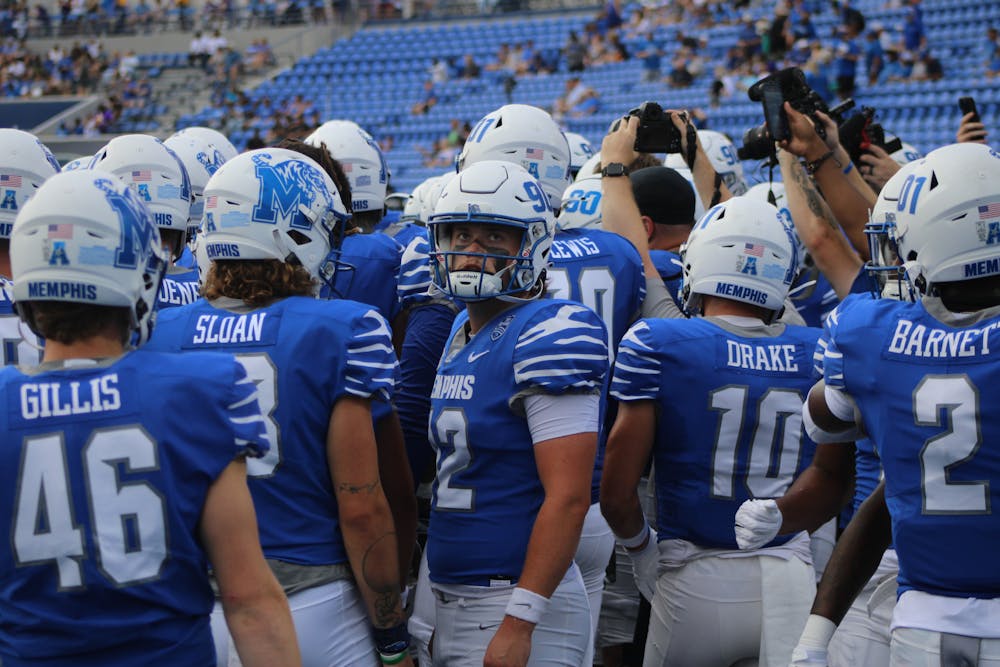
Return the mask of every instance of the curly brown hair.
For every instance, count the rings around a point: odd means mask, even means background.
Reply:
[[[224,297],[239,299],[250,307],[261,307],[277,299],[292,296],[313,296],[317,283],[301,265],[281,262],[277,260],[244,261],[240,260],[217,260],[212,263],[202,291],[203,296],[208,300]]]
[[[89,339],[101,335],[118,338],[124,343],[128,341],[131,331],[131,314],[128,307],[100,306],[82,303],[50,301],[32,301],[26,303],[29,323],[34,332],[45,339],[67,344]]]

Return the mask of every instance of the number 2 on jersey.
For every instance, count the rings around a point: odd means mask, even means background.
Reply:
[[[454,486],[451,479],[454,475],[463,471],[471,464],[472,456],[467,439],[468,423],[464,410],[457,408],[444,408],[435,420],[434,425],[435,444],[438,450],[438,470],[435,509],[445,511],[470,511],[474,510],[475,490],[470,488]]]

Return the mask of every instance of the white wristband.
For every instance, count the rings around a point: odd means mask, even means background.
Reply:
[[[800,637],[798,644],[804,648],[825,650],[838,626],[831,620],[816,614],[810,614]]]
[[[616,535],[617,540],[620,545],[629,550],[634,550],[643,546],[650,534],[650,529],[649,525],[644,523],[642,530],[634,536],[629,538],[622,538]]]
[[[547,610],[550,600],[527,589],[515,586],[505,610],[505,614],[534,624],[538,623]]]

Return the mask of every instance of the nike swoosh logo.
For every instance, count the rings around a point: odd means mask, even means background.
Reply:
[[[501,623],[495,623],[491,624],[479,624],[479,626],[478,626],[480,630],[486,630],[498,627]]]
[[[490,352],[490,350],[485,350],[477,353],[475,352],[469,354],[468,361],[470,363],[474,362],[478,359]]]

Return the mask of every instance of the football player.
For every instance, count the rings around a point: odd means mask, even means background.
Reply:
[[[609,441],[601,490],[601,507],[619,540],[631,554],[640,591],[654,591],[644,665],[697,665],[727,667],[739,660],[758,658],[761,665],[782,665],[788,661],[815,586],[807,533],[774,540],[754,552],[738,551],[731,520],[743,499],[780,496],[812,456],[813,443],[805,438],[797,412],[812,381],[812,358],[819,330],[775,323],[798,263],[791,232],[772,205],[736,196],[710,210],[695,226],[687,243],[683,295],[692,319],[642,319],[625,335],[618,353],[611,392],[621,403]],[[657,530],[648,527],[635,488],[651,454],[654,462],[657,503]]]
[[[176,265],[177,261],[187,248],[186,241],[197,228],[197,221],[191,218],[191,209],[194,198],[187,170],[180,158],[160,140],[149,135],[133,134],[115,137],[95,154],[91,167],[112,172],[133,187],[153,213],[155,223],[160,229],[162,240],[170,255],[170,264],[161,286],[156,305],[157,310],[173,307],[189,303],[198,297],[198,269]]]
[[[47,147],[30,133],[10,128],[0,128],[0,143],[3,147],[3,154],[0,158],[0,365],[19,364],[34,365],[40,358],[40,348],[34,335],[17,316],[14,310],[10,281],[11,271],[9,250],[11,231],[16,215],[47,179],[59,172],[58,164]]]
[[[885,479],[848,528],[875,529],[864,539],[850,539],[836,548],[830,567],[846,556],[837,578],[825,577],[796,654],[800,664],[823,664],[825,644],[845,609],[823,609],[824,600],[850,598],[872,571],[890,537],[877,509],[887,507],[899,566],[897,603],[892,615],[891,664],[939,665],[954,664],[1000,665],[1000,597],[993,563],[981,549],[1000,540],[1000,524],[990,510],[997,497],[998,458],[984,443],[996,438],[1000,423],[990,409],[1000,375],[990,344],[999,325],[997,289],[1000,259],[992,240],[1000,237],[1000,207],[996,206],[1000,156],[989,147],[965,142],[940,148],[905,166],[888,181],[873,220],[886,236],[885,247],[903,262],[901,272],[919,299],[913,302],[851,296],[828,318],[822,380],[811,391],[802,417],[811,435],[819,442],[842,442],[866,433],[882,461]],[[892,372],[892,382],[877,381]]]
[[[341,167],[349,183],[352,216],[350,223],[361,232],[346,235],[339,249],[337,259],[343,266],[337,272],[334,282],[328,289],[325,285],[321,296],[351,299],[377,306],[381,314],[392,324],[397,340],[402,340],[403,323],[399,318],[401,311],[398,293],[399,276],[403,247],[390,236],[372,231],[384,215],[389,171],[381,150],[369,133],[352,121],[332,120],[322,125],[305,139],[306,143],[326,150]]]
[[[600,315],[608,331],[609,359],[627,329],[638,317],[645,292],[645,282],[641,258],[633,245],[619,235],[600,230],[601,210],[601,177],[593,176],[573,183],[566,189],[557,220],[557,231],[550,253],[552,265],[548,273],[548,292],[555,298],[569,299],[585,305]],[[591,488],[591,506],[586,519],[575,559],[581,571],[590,601],[592,635],[596,636],[607,569],[614,547],[614,536],[600,512],[599,492],[606,437],[605,428],[600,437]],[[607,406],[607,414],[602,419],[602,424],[613,420],[615,404],[607,405],[606,390],[602,409]],[[583,664],[593,657],[588,653]]]
[[[270,446],[253,381],[231,355],[201,352],[182,355],[127,349],[132,336],[141,344],[152,331],[154,298],[167,261],[152,214],[132,189],[108,171],[80,170],[52,176],[17,216],[12,235],[14,290],[19,315],[46,343],[42,365],[32,369],[7,366],[0,373],[5,443],[0,513],[11,528],[0,555],[0,657],[5,665],[134,665],[137,661],[166,665],[211,665],[215,660],[209,620],[213,597],[207,570],[212,567],[235,646],[244,665],[300,665],[287,602],[261,551],[253,505],[246,484],[246,457],[267,456]]]
[[[434,665],[526,665],[528,661],[578,667],[591,641],[588,597],[573,556],[590,503],[590,485],[598,436],[601,388],[608,369],[606,328],[593,311],[575,302],[541,298],[555,223],[548,197],[539,181],[523,168],[512,163],[488,160],[464,167],[443,192],[429,221],[434,285],[467,305],[452,328],[433,388],[430,431],[437,458],[427,549],[430,578],[436,600]]]
[[[400,604],[400,580],[393,519],[380,482],[371,402],[389,400],[397,368],[385,319],[372,307],[354,302],[316,300],[320,279],[332,280],[328,257],[336,228],[349,217],[332,180],[317,163],[299,153],[277,147],[246,152],[227,162],[208,180],[202,244],[211,262],[202,300],[163,312],[153,348],[171,350],[216,349],[234,352],[259,387],[265,422],[273,444],[269,455],[248,467],[249,485],[259,517],[261,544],[273,570],[287,593],[305,665],[376,665],[380,659],[407,664],[408,638]],[[214,625],[220,657],[227,651],[224,628]]]

